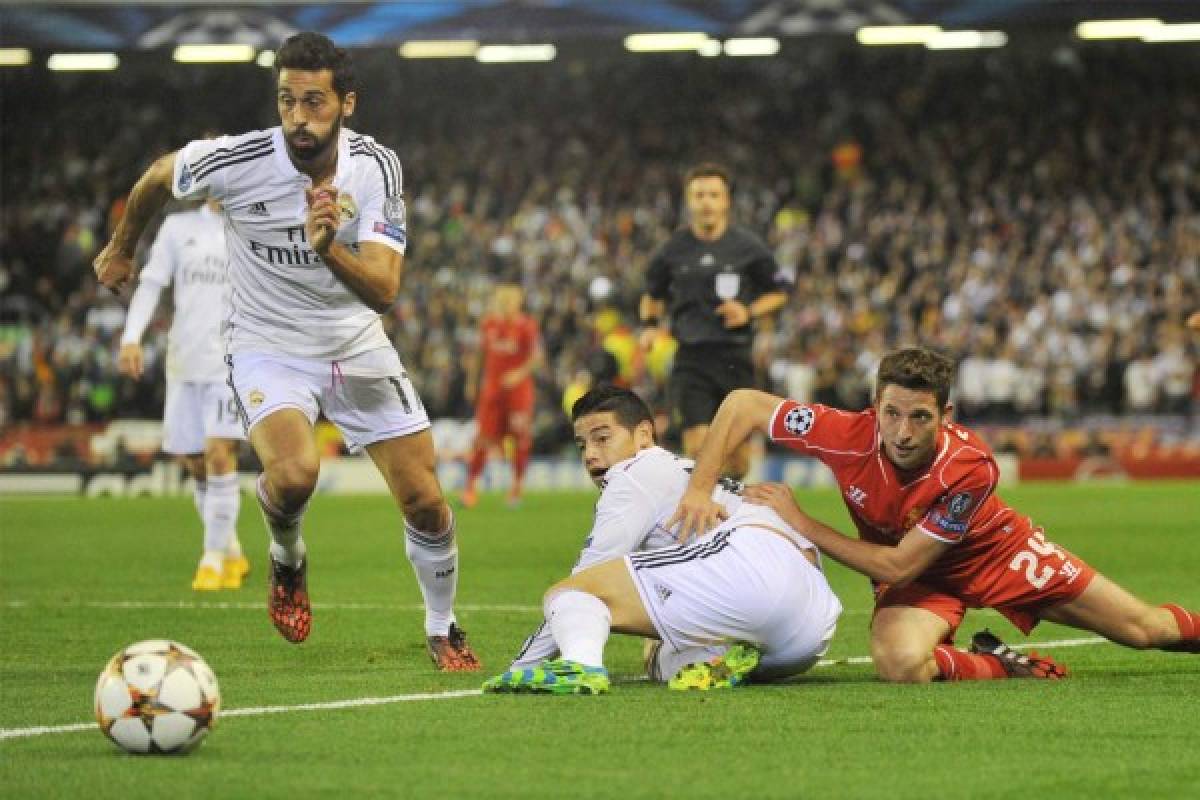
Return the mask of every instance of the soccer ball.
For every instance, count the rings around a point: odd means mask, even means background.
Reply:
[[[95,712],[101,730],[121,748],[131,753],[185,753],[196,747],[204,738],[215,722],[220,703],[218,683],[212,670],[195,651],[177,642],[161,639],[138,642],[125,648],[113,657],[99,676],[95,691]]]

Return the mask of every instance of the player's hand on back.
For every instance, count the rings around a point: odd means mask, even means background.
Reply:
[[[323,257],[333,242],[339,225],[340,212],[336,201],[337,193],[335,189],[323,186],[305,191],[308,208],[305,224],[305,234],[311,248]]]
[[[102,285],[115,292],[123,288],[128,282],[133,272],[133,262],[131,257],[122,253],[111,240],[93,261],[93,267],[97,278]]]
[[[719,305],[716,310],[716,313],[723,318],[724,325],[727,329],[731,329],[741,327],[747,324],[750,320],[750,313],[748,307],[742,303],[736,300],[727,300]]]
[[[144,361],[142,348],[139,344],[131,342],[121,345],[118,355],[117,362],[119,372],[135,379],[141,378],[144,370]]]
[[[770,508],[780,515],[785,521],[799,510],[791,487],[782,483],[764,483],[747,486],[741,495],[745,500],[752,503]]]
[[[667,530],[674,530],[677,525],[676,538],[681,542],[686,542],[694,536],[700,536],[712,529],[728,518],[728,513],[723,506],[713,500],[711,495],[696,489],[688,488],[683,495],[675,512],[666,524]]]

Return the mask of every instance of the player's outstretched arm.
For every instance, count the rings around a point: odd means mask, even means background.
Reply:
[[[771,507],[790,525],[827,555],[842,564],[875,580],[895,586],[903,586],[916,578],[952,545],[929,536],[917,528],[910,529],[896,546],[885,546],[848,537],[810,516],[798,506],[791,488],[778,482],[748,486],[743,495],[747,501]]]
[[[170,200],[176,153],[172,152],[157,159],[146,171],[134,186],[130,194],[124,216],[118,224],[109,242],[94,260],[93,267],[98,280],[106,287],[115,291],[127,284],[132,274],[133,258],[137,244],[149,222]]]
[[[398,296],[403,266],[403,255],[386,245],[372,241],[361,242],[357,254],[334,240],[340,221],[340,210],[335,202],[337,194],[327,189],[305,190],[309,207],[304,231],[309,243],[335,275],[370,308],[378,313],[383,313],[394,304]]]
[[[689,484],[674,514],[666,525],[672,529],[678,524],[678,538],[682,541],[710,530],[727,516],[723,508],[711,499],[712,490],[720,476],[721,467],[730,453],[735,449],[755,430],[767,431],[775,410],[784,399],[771,394],[751,389],[738,389],[726,396],[713,419],[697,457]]]

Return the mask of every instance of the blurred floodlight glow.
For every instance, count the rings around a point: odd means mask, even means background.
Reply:
[[[116,53],[53,53],[47,60],[47,69],[54,71],[103,71],[116,69],[119,63]]]
[[[708,39],[695,50],[701,57],[716,57],[722,55],[723,49],[720,40],[716,39]]]
[[[480,46],[475,54],[476,60],[483,63],[549,62],[556,57],[556,47],[551,44],[523,44],[521,45],[488,45]]]
[[[256,63],[260,66],[266,68],[270,68],[274,66],[275,56],[275,51],[271,50],[263,50],[257,55]]]
[[[173,59],[180,63],[238,63],[254,61],[256,55],[255,47],[245,44],[184,44],[176,47],[173,53]]]
[[[1135,38],[1141,38],[1154,29],[1163,26],[1161,19],[1143,18],[1131,19],[1095,20],[1081,22],[1076,27],[1075,32],[1080,39],[1091,40],[1101,40]]]
[[[753,38],[734,38],[726,41],[723,48],[725,55],[735,57],[770,56],[778,53],[781,45],[778,39],[771,37],[755,37]]]
[[[435,58],[469,58],[475,56],[480,47],[479,41],[471,40],[415,40],[403,43],[399,49],[399,53],[402,57],[410,59]]]
[[[1155,27],[1149,30],[1140,37],[1142,41],[1148,43],[1158,43],[1191,42],[1200,41],[1200,23],[1180,23],[1178,24],[1167,24]]]
[[[1009,41],[1006,33],[999,31],[944,31],[930,38],[925,44],[928,49],[935,50],[966,49],[993,48],[1002,47]]]
[[[628,35],[624,41],[625,48],[631,52],[657,52],[696,51],[705,46],[710,39],[707,34],[696,32],[674,32],[670,33],[639,33]]]
[[[911,45],[924,44],[932,37],[942,32],[941,26],[931,25],[898,25],[894,26],[867,26],[856,30],[856,39],[860,44],[869,46],[882,45]]]
[[[24,48],[0,48],[0,66],[24,66],[32,63],[32,52]]]

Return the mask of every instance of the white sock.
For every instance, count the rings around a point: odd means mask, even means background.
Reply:
[[[557,593],[547,599],[544,605],[545,616],[563,659],[578,662],[587,666],[603,667],[603,651],[610,632],[611,613],[606,605],[594,595],[576,590],[565,590]]]
[[[424,601],[426,614],[425,627],[427,636],[444,636],[448,634],[450,624],[455,621],[453,610],[458,576],[458,553],[455,535],[455,519],[451,510],[449,526],[439,534],[418,531],[405,521],[406,554],[414,570]]]
[[[207,485],[206,480],[194,480],[193,495],[194,506],[197,513],[203,522],[206,499]]]
[[[257,497],[263,517],[272,539],[270,550],[271,556],[278,562],[293,568],[300,566],[306,556],[306,548],[301,529],[303,517],[308,505],[291,514],[286,514],[277,508],[266,494],[264,474],[259,477],[257,484]]]
[[[240,506],[240,497],[237,473],[232,473],[225,475],[215,475],[209,477],[203,517],[205,526],[204,543],[206,551],[226,552],[232,539],[236,538],[236,523]]]
[[[208,566],[215,570],[219,573],[223,571],[223,563],[224,555],[222,551],[207,550],[206,548],[200,561],[200,566]]]

